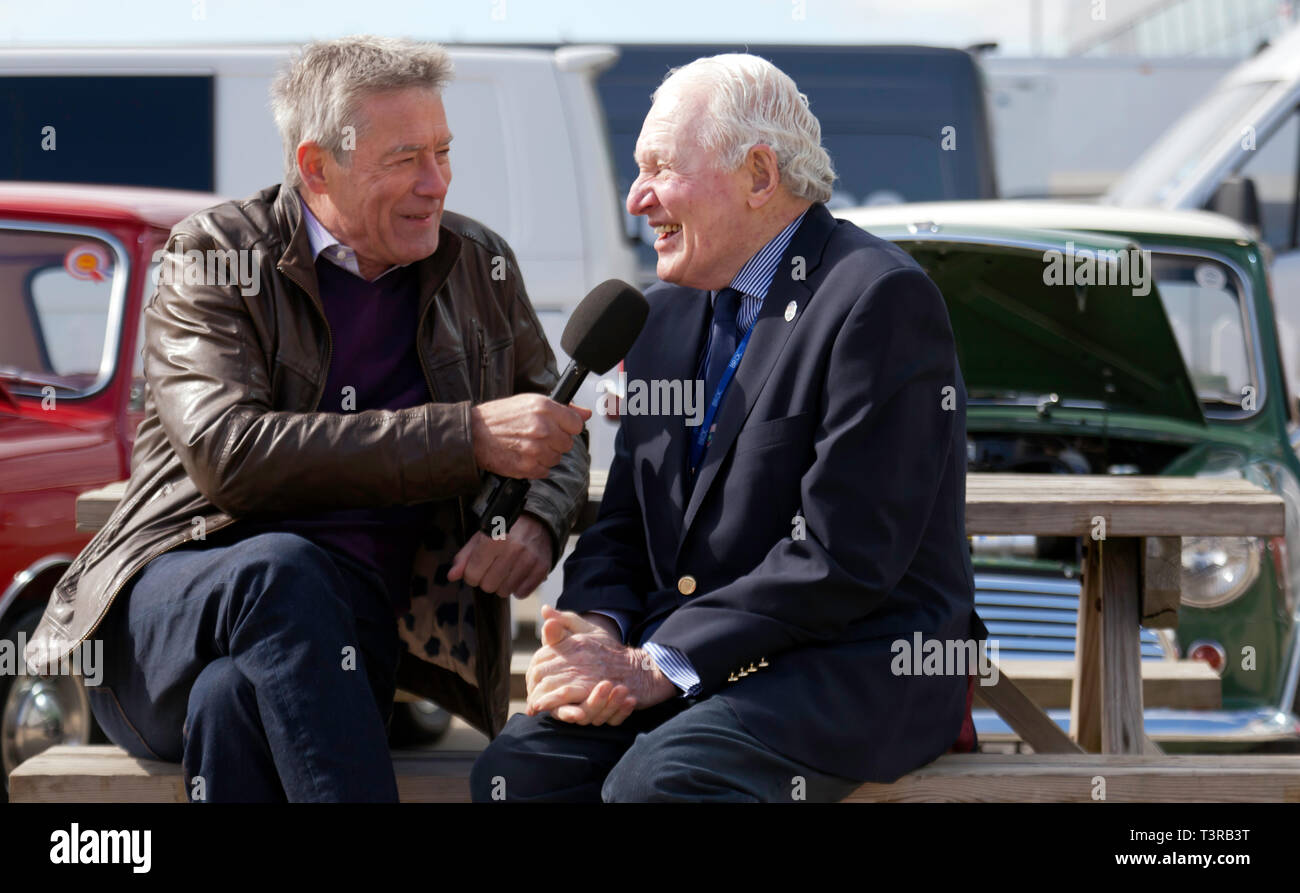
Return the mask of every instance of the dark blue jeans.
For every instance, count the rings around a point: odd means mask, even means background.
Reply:
[[[95,717],[111,740],[137,757],[183,763],[188,798],[213,802],[336,801],[397,801],[397,789],[387,738],[399,644],[390,598],[379,575],[294,533],[264,533],[233,541],[220,531],[207,542],[184,546],[155,558],[117,598],[95,636],[104,640],[105,670],[101,686],[88,687]]]

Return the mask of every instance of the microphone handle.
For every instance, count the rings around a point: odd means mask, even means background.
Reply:
[[[489,536],[499,534],[502,538],[513,525],[522,511],[525,500],[530,487],[530,481],[503,477],[494,473],[488,473],[471,507],[471,511],[475,518],[478,530]],[[551,399],[563,405],[570,403],[590,370],[575,361],[571,361],[552,391]]]
[[[560,378],[552,392],[551,399],[562,405],[568,405],[576,394],[590,370],[576,361],[571,361]]]

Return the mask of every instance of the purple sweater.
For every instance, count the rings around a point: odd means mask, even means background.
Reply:
[[[391,270],[374,282],[367,282],[321,256],[315,262],[320,292],[334,347],[326,384],[318,409],[321,413],[406,408],[432,400],[417,354],[416,335],[419,294],[416,264]],[[409,596],[409,573],[429,506],[419,505],[336,510],[258,520],[257,532],[273,530],[297,533],[336,553],[340,553],[379,574],[385,580],[397,614],[405,611]]]

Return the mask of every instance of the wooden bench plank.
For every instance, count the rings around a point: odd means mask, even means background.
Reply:
[[[1175,709],[1220,709],[1222,705],[1222,680],[1209,665],[1202,661],[1188,660],[1149,660],[1140,662],[1143,679],[1143,698],[1145,706]],[[1043,709],[1070,708],[1072,699],[1075,664],[1072,660],[1004,659],[998,661],[1000,671],[1007,672],[1029,699]],[[976,702],[987,707],[981,695],[981,685],[975,688]]]
[[[98,489],[85,491],[78,496],[75,506],[76,529],[80,531],[96,531],[104,526],[124,494],[127,482],[119,481]]]
[[[1284,535],[1285,513],[1281,498],[1243,480],[1136,476],[1007,474],[972,472],[967,475],[966,529],[968,534],[1021,534],[1085,536],[1092,530],[1094,516],[1106,517],[1107,536]],[[79,495],[76,512],[78,530],[97,530],[105,523],[126,489],[123,481]],[[596,517],[607,479],[606,471],[592,470],[587,505],[575,530],[586,528]],[[1170,511],[1170,503],[1178,503],[1176,511]]]
[[[187,802],[181,764],[136,759],[113,745],[60,746],[52,748],[23,763],[10,775],[10,800],[15,803],[30,802],[79,803],[83,802],[182,803]],[[477,751],[402,750],[392,752],[401,802],[469,802],[468,776]]]
[[[1300,755],[1197,756],[1070,754],[1003,755],[993,754],[949,754],[891,784],[865,784],[847,798],[847,802],[1091,802],[1104,779],[1106,802],[1300,802]],[[12,802],[185,802],[180,765],[136,760],[112,745],[80,747],[58,746],[24,763],[11,776]],[[477,752],[405,751],[392,754],[402,802],[469,802],[468,775]]]
[[[60,744],[24,762],[11,773],[9,780],[10,803],[35,802],[80,803],[85,802],[186,803],[181,765],[135,759],[120,748],[109,745],[69,746]]]
[[[970,472],[967,476],[966,530],[968,534],[1026,534],[1068,536],[1089,536],[1097,516],[1105,518],[1107,538],[1134,536],[1284,536],[1285,512],[1281,498],[1244,480],[1147,476],[1061,475],[985,473]]]
[[[949,754],[891,784],[866,784],[849,796],[845,802],[1093,802],[1103,780],[1105,802],[1300,802],[1300,755],[1192,756],[1149,755],[1033,755]]]

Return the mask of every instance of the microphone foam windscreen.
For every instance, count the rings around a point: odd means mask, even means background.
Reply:
[[[640,332],[648,315],[648,302],[637,289],[620,280],[610,279],[595,287],[574,310],[562,334],[561,344],[565,352],[579,364],[598,374],[605,373],[627,354]]]

